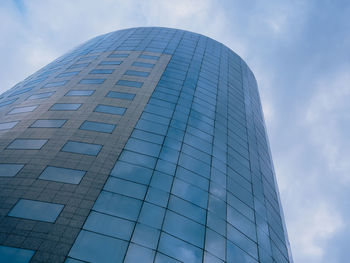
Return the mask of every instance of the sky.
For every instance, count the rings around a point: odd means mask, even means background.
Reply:
[[[295,263],[338,263],[349,262],[348,249],[350,242],[350,57],[350,2],[339,0],[294,0],[285,1],[271,0],[267,1],[209,0],[188,1],[140,0],[101,0],[97,1],[79,0],[72,1],[36,0],[0,0],[0,94],[77,45],[98,35],[125,28],[141,26],[160,26],[184,29],[211,37],[228,46],[244,59],[255,74],[258,83],[288,232]]]

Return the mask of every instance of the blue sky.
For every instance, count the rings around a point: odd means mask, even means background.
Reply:
[[[73,1],[5,0],[0,2],[0,94],[4,91],[75,46],[97,35],[124,28],[139,26],[161,26],[185,29],[209,36],[225,44],[241,56],[253,70],[258,82],[288,230],[295,263],[323,263],[348,262],[348,248],[350,241],[350,109],[350,21],[350,1],[307,0],[291,1],[237,1],[233,0],[167,1],[161,0],[139,1],[127,0],[121,1],[111,0],[97,1],[77,0]]]

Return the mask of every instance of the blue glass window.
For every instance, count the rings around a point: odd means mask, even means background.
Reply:
[[[78,61],[91,60],[93,60],[97,58],[98,56],[99,55],[95,55],[93,56],[89,56],[83,57],[78,59]]]
[[[43,146],[48,140],[42,139],[15,139],[11,144],[7,146],[7,149],[41,149]]]
[[[124,75],[135,76],[143,77],[147,77],[149,76],[149,72],[138,71],[134,70],[127,70],[124,74]]]
[[[160,151],[161,145],[156,144],[141,140],[133,138],[129,138],[129,139],[125,147],[125,149],[137,152],[155,157],[157,157],[158,156]]]
[[[78,83],[83,84],[100,84],[104,83],[105,79],[83,79]]]
[[[31,91],[33,88],[34,87],[29,87],[31,88],[27,88],[19,90],[18,90],[12,93],[7,97],[9,97],[17,95]]]
[[[65,96],[90,96],[96,91],[94,90],[69,90],[71,91],[67,92]]]
[[[46,93],[42,93],[31,95],[29,98],[28,96],[28,100],[37,99],[42,99],[51,97],[55,92],[44,92]]]
[[[140,62],[134,62],[132,65],[132,66],[141,67],[149,68],[153,68],[155,64]]]
[[[227,238],[231,241],[237,245],[252,256],[257,259],[258,257],[258,251],[256,243],[251,240],[246,236],[236,229],[230,225],[227,225]]]
[[[2,130],[6,130],[11,129],[18,123],[20,122],[18,121],[14,121],[12,122],[0,123],[0,131]]]
[[[9,116],[11,114],[16,114],[30,112],[34,111],[38,106],[39,105],[32,105],[34,106],[29,106],[21,107],[13,108],[9,113],[8,111]]]
[[[72,248],[69,253],[69,256],[75,258],[82,260],[86,262],[122,262],[128,246],[128,242],[124,241],[103,235],[82,230],[79,234]]]
[[[23,164],[0,164],[0,177],[12,177],[16,175],[24,166]]]
[[[121,61],[103,61],[98,64],[100,65],[119,65],[123,62]]]
[[[20,199],[8,214],[9,216],[29,219],[34,220],[49,222],[54,222],[62,210],[65,205],[43,202],[24,199]]]
[[[50,110],[55,111],[74,111],[78,109],[79,109],[82,104],[76,103],[55,103],[50,109]]]
[[[111,124],[110,124],[99,122],[88,121],[84,121],[84,122],[80,127],[80,129],[85,130],[100,132],[108,133],[112,133],[114,130],[116,126],[117,125]]]
[[[72,72],[67,72],[59,74],[56,78],[68,77],[77,75],[77,73],[78,75],[80,71],[74,71]]]
[[[14,102],[18,99],[16,98],[14,99],[13,99],[6,101],[0,103],[0,107],[12,104]]]
[[[42,88],[56,87],[63,86],[69,81],[67,80],[63,80],[65,81],[61,81],[48,83]]]
[[[138,57],[140,58],[153,60],[157,60],[160,58],[158,56],[148,55],[144,54],[142,54]]]
[[[98,104],[94,110],[96,112],[106,113],[110,114],[119,115],[123,115],[125,113],[126,109],[127,108],[113,106],[105,105],[103,105],[99,104],[99,106]]]
[[[67,120],[61,119],[45,119],[47,120],[42,119],[44,120],[37,120],[29,127],[38,128],[59,128],[63,126]]]
[[[133,222],[123,219],[108,215],[92,211],[86,221],[84,225],[83,229],[92,231],[97,233],[106,235],[117,238],[123,239],[129,241],[131,237],[135,225]]]
[[[116,216],[130,220],[136,221],[141,207],[142,201],[132,198],[124,196],[118,194],[105,191],[102,191],[99,196],[94,205],[93,210],[114,216]]]
[[[128,248],[128,250],[125,258],[124,263],[131,263],[138,262],[149,263],[153,263],[154,256],[156,251],[131,243]]]
[[[146,202],[144,202],[142,208],[141,213],[140,211],[139,222],[140,222],[146,225],[150,226],[154,228],[161,229],[163,220],[165,213],[165,209],[156,205],[151,204]]]
[[[129,56],[129,54],[111,54],[107,57],[112,58],[125,58]]]
[[[97,144],[93,144],[80,142],[72,141],[68,141],[63,147],[61,150],[61,151],[88,155],[97,156],[100,151],[102,147],[102,145]]]
[[[136,165],[138,165],[145,166],[145,167],[153,169],[155,165],[156,161],[156,158],[138,153],[125,150],[124,149],[120,156],[119,160],[127,162],[130,162]]]
[[[91,70],[89,74],[112,74],[114,71],[114,69],[95,69]]]
[[[136,183],[121,179],[113,177],[110,177],[107,181],[104,187],[104,190],[120,194],[138,199],[139,199],[143,200],[147,190],[146,186]]]
[[[0,262],[7,263],[15,262],[16,263],[28,263],[31,259],[35,252],[36,251],[31,250],[18,248],[5,246],[0,246]]]
[[[127,100],[133,100],[135,96],[135,94],[129,93],[119,92],[111,91],[105,96],[111,98],[115,98]]]
[[[87,67],[90,63],[78,63],[80,64],[75,64],[69,67],[70,69],[79,68]]]
[[[193,220],[199,223],[204,224],[205,224],[206,218],[206,210],[201,208],[197,206],[192,203],[186,201],[173,195],[171,195],[169,202],[169,209],[170,209]]]
[[[152,249],[156,249],[160,232],[160,231],[156,229],[143,224],[138,223],[135,229],[133,234],[132,241],[136,243]]]
[[[152,170],[147,168],[128,163],[120,161],[118,161],[111,172],[111,176],[129,180],[135,182],[144,184],[148,184],[152,175]],[[131,162],[134,160],[130,159],[129,161]]]
[[[48,166],[44,170],[39,177],[41,179],[60,182],[75,184],[79,184],[81,180],[84,175],[85,175],[86,171],[71,169],[58,167]]]
[[[124,80],[117,80],[119,81],[115,84],[117,85],[126,86],[130,87],[141,88],[143,84],[143,82],[134,81]]]
[[[230,262],[238,262],[255,263],[259,263],[241,249],[229,241],[227,241],[227,261]]]

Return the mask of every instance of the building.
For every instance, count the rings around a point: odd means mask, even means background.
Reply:
[[[255,78],[243,60],[223,44],[204,36],[181,30],[151,27],[126,29],[103,35],[90,40],[38,71],[3,94],[0,99],[0,194],[1,198],[0,241],[0,262],[7,262],[203,262],[292,262]]]

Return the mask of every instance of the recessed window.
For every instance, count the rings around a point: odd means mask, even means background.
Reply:
[[[83,154],[94,156],[97,156],[100,151],[102,147],[102,145],[86,143],[73,141],[68,141],[63,147],[61,151],[74,153]]]
[[[18,90],[14,92],[7,97],[9,97],[17,95],[31,91],[33,88],[34,87],[29,87],[31,88],[27,88],[20,90]]]
[[[35,251],[27,249],[23,249],[19,248],[4,246],[0,246],[0,262],[9,262],[26,263],[30,262],[31,259],[35,252]]]
[[[130,55],[128,54],[112,54],[107,57],[111,58],[126,58]]]
[[[91,96],[94,92],[96,90],[72,90],[67,93],[66,94],[65,96]]]
[[[133,100],[135,96],[136,95],[131,93],[127,93],[111,91],[105,96],[111,98],[115,98],[127,100]]]
[[[116,125],[99,122],[87,121],[85,121],[80,127],[80,129],[85,130],[100,132],[108,133],[112,133],[116,126]]]
[[[69,67],[69,69],[81,68],[86,67],[91,63],[77,63],[79,64],[75,64]]]
[[[77,73],[78,75],[80,71],[74,71],[72,72],[67,72],[59,74],[56,78],[68,77],[77,75]]]
[[[12,177],[16,175],[24,166],[23,164],[0,164],[0,177]]]
[[[93,69],[95,70],[91,70],[89,74],[112,74],[114,71],[114,69]]]
[[[39,83],[47,79],[48,77],[46,76],[42,77],[38,76],[36,79],[29,81],[25,82],[23,86],[27,86]]]
[[[141,67],[149,68],[153,68],[155,64],[140,62],[134,62],[132,65],[132,66]]]
[[[36,120],[30,127],[37,128],[58,128],[62,127],[67,120],[61,119],[44,119],[40,120]]]
[[[54,222],[62,210],[64,205],[45,202],[29,200],[25,199],[20,199],[12,209],[8,215],[9,216],[22,218],[40,221],[50,222]]]
[[[66,84],[68,81],[69,80],[63,80],[65,81],[52,82],[47,84],[42,88],[57,87],[62,86]]]
[[[123,61],[103,61],[98,65],[120,65],[122,62]]]
[[[77,60],[80,61],[89,60],[93,60],[97,58],[99,56],[97,55],[93,55],[95,56],[91,56],[83,57]]]
[[[55,103],[50,109],[50,110],[55,111],[74,111],[78,109],[79,109],[82,104],[76,103]]]
[[[147,72],[132,70],[128,70],[123,74],[126,75],[135,76],[144,77],[148,77],[149,75],[149,73]]]
[[[96,112],[107,113],[117,115],[123,115],[125,113],[126,109],[127,108],[113,106],[105,105],[97,105],[97,107],[93,110]]]
[[[0,103],[0,107],[12,104],[14,102],[18,99],[16,98],[17,99],[12,99],[7,101],[1,102]]]
[[[34,105],[32,106],[18,107],[11,110],[8,114],[16,114],[30,112],[34,111],[38,106],[39,105]]]
[[[119,81],[115,84],[117,85],[126,86],[130,87],[141,88],[143,84],[143,82],[134,81],[124,80],[117,80]]]
[[[104,79],[83,79],[78,83],[83,84],[101,84],[106,80]]]
[[[14,121],[12,122],[0,123],[0,131],[3,130],[7,130],[12,128],[20,121]]]
[[[40,179],[54,181],[68,183],[75,184],[79,184],[82,178],[86,173],[86,171],[71,169],[58,167],[48,166],[44,170],[39,177]]]
[[[45,139],[16,139],[6,147],[8,148],[6,149],[27,149],[34,150],[41,149],[44,144],[49,140]]]
[[[153,60],[157,60],[160,58],[157,56],[155,56],[142,54],[138,57],[140,58]]]
[[[55,92],[47,92],[43,93],[31,95],[29,98],[28,96],[28,100],[37,99],[42,99],[51,97]]]

